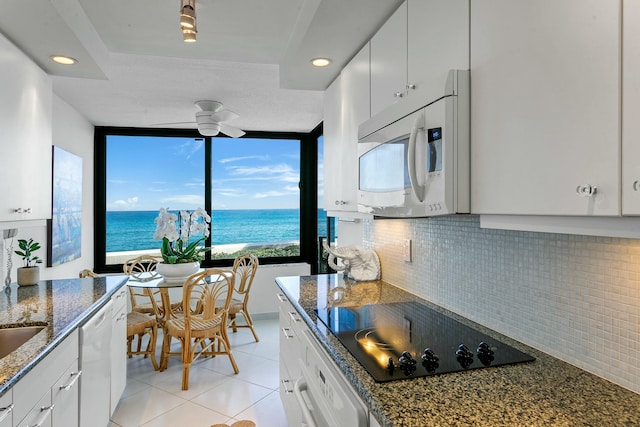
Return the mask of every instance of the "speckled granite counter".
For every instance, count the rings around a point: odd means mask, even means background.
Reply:
[[[276,278],[276,282],[296,308],[382,426],[422,427],[431,426],[640,426],[640,395],[618,386],[578,368],[480,326],[438,307],[433,307],[535,357],[535,362],[424,377],[377,384],[315,315],[314,309],[324,308],[333,288],[345,285],[341,275],[320,275],[316,276]],[[430,304],[385,282],[361,282],[350,287],[348,297],[366,304],[418,300]]]
[[[10,388],[76,328],[98,311],[127,280],[127,276],[109,276],[97,278],[54,280],[41,281],[37,286],[19,287],[14,283],[10,286],[10,293],[0,291],[0,328],[13,326],[32,325],[47,325],[44,329],[20,347],[0,360],[0,396]]]

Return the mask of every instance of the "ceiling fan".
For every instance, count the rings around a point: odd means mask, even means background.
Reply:
[[[209,100],[201,100],[195,102],[196,107],[201,111],[195,112],[195,121],[191,122],[180,122],[157,124],[160,125],[167,125],[195,123],[200,134],[204,136],[215,136],[222,133],[231,137],[235,138],[243,136],[245,132],[238,128],[226,124],[225,122],[230,121],[239,117],[237,113],[224,108],[224,106],[221,102]]]

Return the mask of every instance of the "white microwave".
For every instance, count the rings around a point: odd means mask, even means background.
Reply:
[[[374,117],[360,125],[358,131],[358,211],[381,217],[426,217],[459,213],[470,213],[469,70],[449,70],[443,96],[431,100],[420,98],[420,88]]]

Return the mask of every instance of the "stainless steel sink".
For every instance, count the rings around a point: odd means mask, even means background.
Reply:
[[[0,358],[3,358],[18,348],[45,328],[47,326],[40,325],[35,326],[21,326],[0,328]]]

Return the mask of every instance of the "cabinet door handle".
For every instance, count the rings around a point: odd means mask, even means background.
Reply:
[[[47,407],[41,407],[41,414],[35,424],[29,424],[25,427],[41,427],[54,409],[55,405],[51,404],[53,405],[51,405]]]
[[[276,295],[279,301],[282,302],[288,302],[288,301],[285,295],[281,293],[277,293]]]
[[[635,180],[632,185],[633,190],[635,191],[639,191],[639,188],[640,180]]]
[[[290,394],[294,392],[292,388],[286,387],[289,386],[291,382],[287,379],[283,379],[281,382],[283,386],[283,389],[286,394]]]
[[[73,372],[69,375],[73,378],[72,379],[67,385],[62,385],[58,388],[62,391],[69,391],[74,385],[80,377],[82,375],[82,371],[77,371],[79,372]]]
[[[404,93],[402,92],[395,92],[394,95],[395,98],[402,98],[404,95]]]
[[[294,339],[295,337],[296,336],[292,335],[289,334],[290,330],[289,328],[282,328],[283,335],[284,335],[286,339]]]
[[[416,85],[414,84],[407,84],[406,87],[408,90],[414,90],[416,87]]]
[[[340,200],[336,200],[335,203],[335,205],[339,205],[338,206],[347,204],[347,202]]]
[[[583,185],[578,185],[576,189],[576,193],[580,196],[585,197],[593,197],[597,192],[597,188],[595,185],[585,184]]]
[[[126,316],[126,313],[121,313],[116,320],[116,322],[119,322],[125,320]]]
[[[291,319],[295,322],[300,322],[301,320],[296,312],[290,312],[288,313]]]
[[[0,408],[0,422],[2,422],[5,418],[11,414],[15,406],[16,405],[12,403],[6,407]]]

